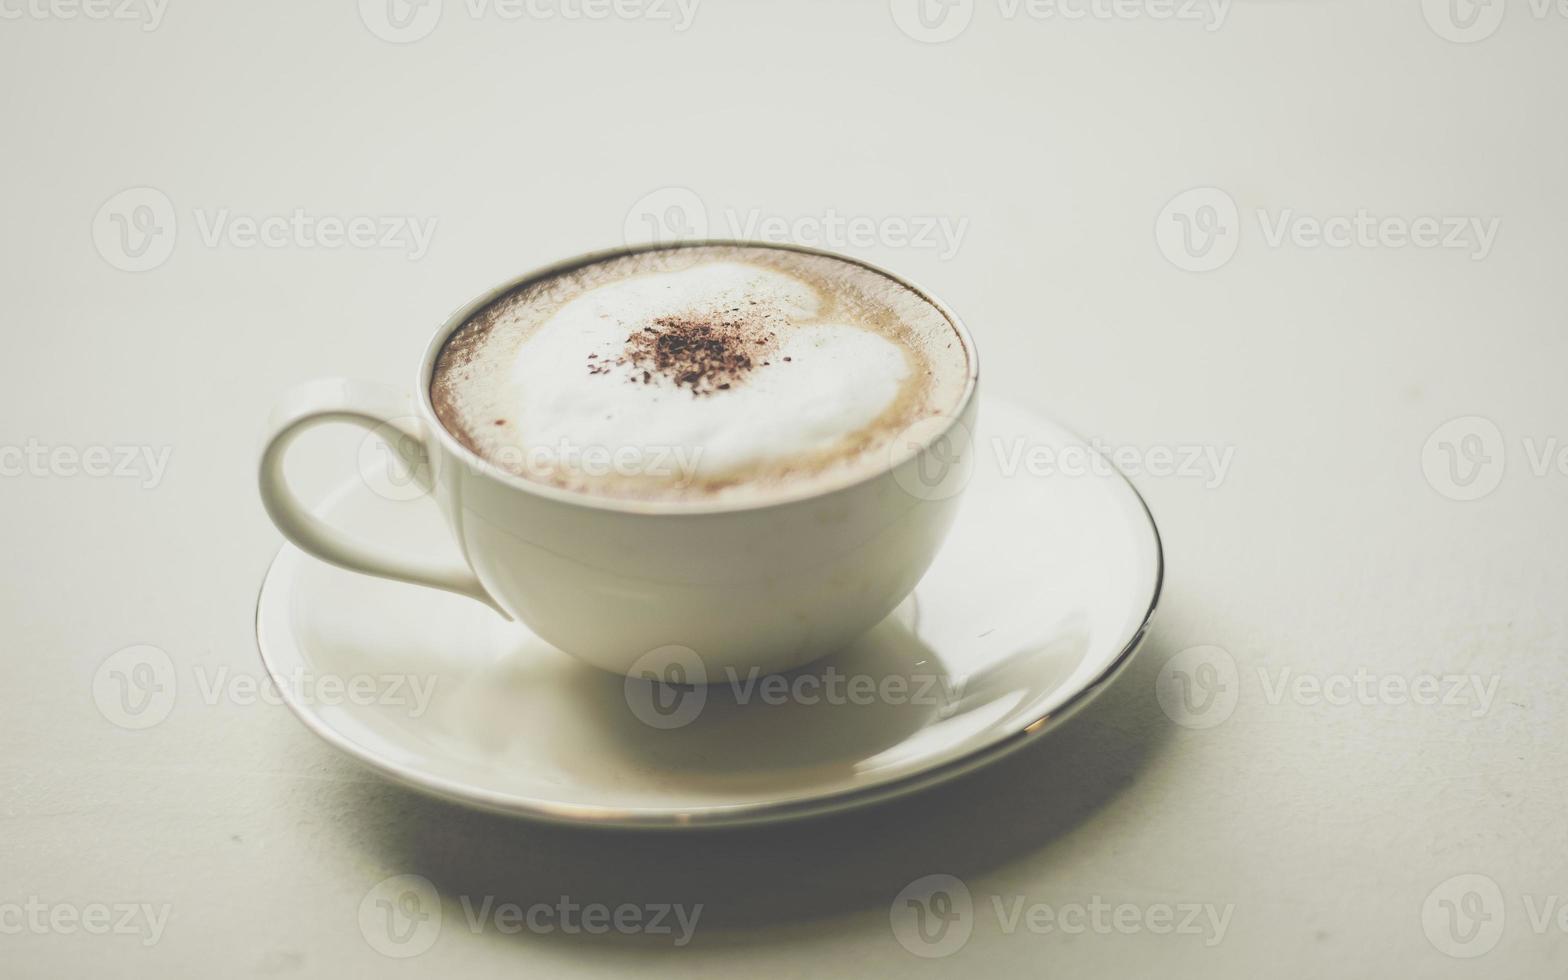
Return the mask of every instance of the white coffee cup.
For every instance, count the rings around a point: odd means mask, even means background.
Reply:
[[[914,286],[950,319],[968,357],[968,381],[952,415],[920,422],[895,439],[885,467],[867,479],[824,491],[756,503],[630,501],[569,491],[524,479],[489,464],[457,441],[438,421],[429,395],[432,373],[446,339],[481,309],[519,286],[591,262],[644,250],[634,247],[579,257],[505,283],[457,311],[435,334],[421,363],[412,395],[383,385],[339,379],[312,382],[285,394],[274,411],[260,461],[260,494],[271,519],[292,543],[321,560],[362,573],[439,588],[474,598],[587,663],[620,674],[640,673],[652,651],[682,650],[708,673],[789,670],[842,648],[890,613],[923,576],[949,528],[973,463],[971,443],[979,368],[973,340],[950,309]],[[444,568],[399,556],[395,543],[357,541],[314,515],[289,488],[282,468],[293,439],[318,424],[350,422],[411,446],[467,563]],[[857,262],[823,250],[778,246]]]

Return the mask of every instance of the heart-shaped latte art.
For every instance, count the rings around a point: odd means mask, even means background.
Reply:
[[[889,337],[836,316],[820,316],[826,304],[811,284],[784,272],[742,262],[714,262],[687,269],[637,276],[602,285],[565,303],[521,345],[510,373],[508,399],[516,408],[508,422],[528,470],[574,471],[584,476],[711,481],[759,467],[788,468],[853,445],[895,404],[912,371],[907,353]]]

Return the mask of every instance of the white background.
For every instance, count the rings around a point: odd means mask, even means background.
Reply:
[[[910,37],[884,2],[704,0],[688,30],[657,20],[474,17],[454,0],[426,38],[395,45],[370,30],[379,2],[171,3],[157,22],[63,18],[73,8],[1,2],[0,307],[6,315],[0,446],[169,448],[160,481],[11,468],[1,480],[0,903],[169,905],[160,941],[55,928],[0,932],[7,975],[571,975],[1549,976],[1568,968],[1568,933],[1531,919],[1568,891],[1564,687],[1568,473],[1531,458],[1568,436],[1563,285],[1568,258],[1568,15],[1494,0],[1470,29],[1419,0],[1233,3],[1220,24],[1116,15],[1066,19],[976,0],[966,30],[942,44]],[[283,708],[201,698],[194,677],[261,673],[251,626],[256,587],[279,542],[253,491],[255,443],[274,395],[299,380],[335,374],[408,384],[430,332],[452,309],[504,277],[622,239],[647,196],[673,186],[719,236],[754,213],[808,230],[824,215],[966,222],[958,250],[828,241],[922,282],[961,311],[981,345],[987,385],[1113,446],[1234,449],[1226,478],[1139,477],[1164,534],[1170,573],[1157,626],[1131,669],[1096,706],[1030,750],[961,782],[856,816],[698,838],[576,833],[472,814],[392,788],[317,741]],[[470,934],[460,900],[705,903],[696,941],[682,950],[646,937]],[[209,245],[201,224],[229,215],[410,216],[438,222],[429,250]],[[992,905],[1090,903],[1233,905],[1224,940],[1136,931],[1005,933]],[[1364,211],[1377,218],[1497,221],[1489,254],[1378,239],[1338,248],[1267,237],[1283,216],[1323,220]],[[406,872],[440,882],[446,926],[420,958],[385,960],[361,932],[357,910],[376,882]],[[945,959],[917,959],[894,938],[892,900],[910,882],[935,872],[959,876],[975,900],[970,941]],[[182,685],[165,721],[143,731],[118,727],[93,698],[94,675],[115,651],[140,643],[166,651]],[[1344,703],[1276,690],[1286,670],[1313,678],[1470,675],[1497,686],[1489,704],[1419,705],[1391,695]],[[1172,720],[1154,693],[1168,658],[1197,645],[1236,699],[1230,715]],[[141,186],[167,197],[178,237],[153,240],[137,273],[104,202]],[[1203,186],[1221,189],[1180,205],[1220,204],[1221,250],[1183,253],[1170,201]],[[343,476],[323,449],[317,489]]]

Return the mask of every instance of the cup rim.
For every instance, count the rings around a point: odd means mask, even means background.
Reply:
[[[443,323],[426,348],[417,379],[417,402],[427,428],[446,450],[473,471],[510,487],[542,498],[587,509],[628,514],[694,516],[763,511],[833,496],[885,477],[959,425],[972,404],[977,390],[979,373],[978,354],[972,335],[957,314],[936,295],[898,274],[867,261],[830,250],[794,244],[724,239],[698,239],[613,247],[584,253],[507,279],[456,310]],[[435,412],[431,389],[436,362],[450,337],[483,308],[522,286],[596,263],[631,255],[693,247],[731,247],[766,248],[821,256],[863,267],[913,291],[942,314],[962,343],[966,359],[965,386],[943,426],[917,449],[878,468],[868,475],[797,493],[785,493],[764,501],[740,502],[716,500],[693,502],[615,498],[550,485],[522,477],[490,462],[463,444],[446,428]]]

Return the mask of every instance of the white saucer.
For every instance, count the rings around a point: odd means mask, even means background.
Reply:
[[[400,782],[461,803],[555,822],[644,827],[704,826],[769,821],[837,810],[909,792],[986,764],[1036,738],[1096,694],[1130,658],[1156,606],[1163,572],[1159,534],[1140,496],[1077,438],[1036,415],[988,399],[981,404],[976,472],[949,540],[912,598],[853,647],[786,677],[798,690],[783,696],[725,678],[698,690],[634,682],[582,665],[470,599],[338,570],[285,545],[262,583],[256,628],[262,657],[289,707],[324,740]],[[433,503],[387,500],[355,477],[324,506],[332,521],[366,538],[403,541],[430,554],[455,552]],[[412,682],[433,693],[422,703]]]

